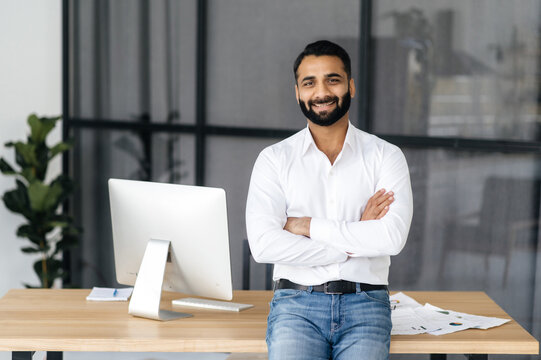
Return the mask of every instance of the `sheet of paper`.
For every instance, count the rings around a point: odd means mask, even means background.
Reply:
[[[411,335],[423,333],[428,333],[434,335],[443,335],[471,328],[486,329],[504,324],[511,320],[469,314],[456,312],[451,310],[445,310],[427,303],[423,306],[412,298],[400,292],[390,296],[391,308],[392,309],[391,316],[393,324],[391,335]]]
[[[408,296],[401,292],[397,292],[399,293],[394,294],[389,297],[392,310],[406,308],[415,308],[423,306],[420,304],[412,298]]]
[[[415,309],[415,313],[426,321],[429,325],[427,332],[433,335],[442,335],[468,329],[477,326],[474,322],[456,318],[450,311],[444,310],[433,306],[427,303],[423,307]]]
[[[116,289],[114,288],[110,288],[94,287],[91,292],[87,297],[86,300],[91,301],[127,301],[131,295],[132,291],[133,291],[133,287],[127,288],[120,288]]]
[[[457,312],[450,310],[445,310],[458,321],[464,320],[465,321],[471,322],[475,324],[472,328],[487,329],[493,327],[500,326],[510,321],[510,319],[506,319],[493,317],[488,317]],[[430,304],[426,304],[432,308],[437,311],[442,311],[443,309],[437,307]]]
[[[406,307],[404,308],[397,308],[391,311],[392,328],[391,335],[410,335],[421,334],[427,332],[425,321],[423,319],[416,315],[415,311],[411,308]]]

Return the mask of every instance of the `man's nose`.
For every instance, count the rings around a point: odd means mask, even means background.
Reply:
[[[329,89],[326,83],[324,82],[322,82],[318,84],[315,89],[315,97],[318,98],[322,99],[331,94]]]

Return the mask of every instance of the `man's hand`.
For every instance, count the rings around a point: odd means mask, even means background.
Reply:
[[[297,235],[302,235],[310,238],[310,227],[311,217],[288,217],[284,229],[285,230]]]
[[[393,193],[392,191],[385,193],[385,189],[381,189],[369,199],[360,220],[362,221],[369,220],[377,220],[382,218],[388,212],[390,204],[394,201]]]

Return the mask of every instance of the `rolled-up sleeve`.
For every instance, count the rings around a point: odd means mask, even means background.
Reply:
[[[349,257],[346,253],[324,241],[297,235],[283,229],[287,220],[286,210],[287,206],[285,195],[279,180],[279,165],[271,147],[262,151],[257,159],[252,172],[248,195],[246,211],[246,221],[248,238],[252,255],[257,262],[266,263],[306,266],[326,265],[345,261]]]
[[[349,254],[353,257],[373,257],[398,254],[405,245],[413,214],[413,202],[410,177],[406,160],[402,152],[399,148],[393,146],[383,156],[380,172],[376,182],[376,189],[384,189],[394,192],[395,201],[391,204],[388,212],[384,217],[378,220],[357,221],[351,222],[332,220],[320,218],[311,219],[310,235],[313,240],[325,243]]]

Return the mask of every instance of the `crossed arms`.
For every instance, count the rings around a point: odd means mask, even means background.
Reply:
[[[361,217],[360,221],[375,220],[381,219],[389,210],[389,206],[394,200],[393,193],[392,191],[386,192],[385,189],[379,189],[368,201],[366,207]],[[284,230],[288,231],[294,234],[310,237],[310,227],[311,217],[288,217]]]

